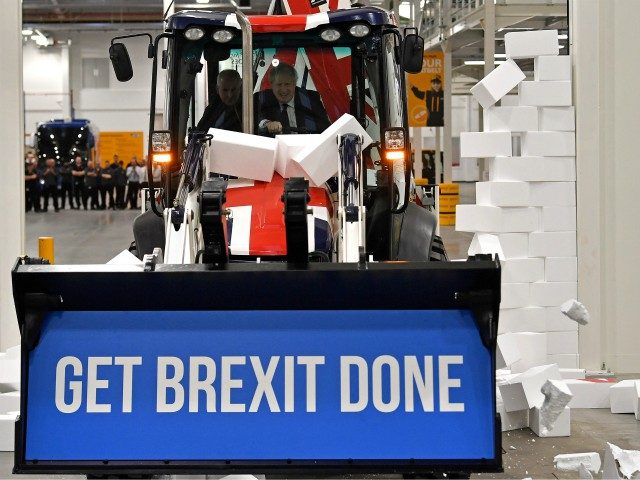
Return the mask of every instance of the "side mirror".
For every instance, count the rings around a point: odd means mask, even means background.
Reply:
[[[403,41],[402,48],[402,53],[401,60],[403,69],[409,73],[418,73],[422,70],[424,43],[424,39],[416,33],[412,33],[406,35]]]
[[[129,55],[125,45],[122,43],[113,43],[109,48],[109,54],[116,77],[121,82],[125,82],[129,80],[133,77],[133,71]]]

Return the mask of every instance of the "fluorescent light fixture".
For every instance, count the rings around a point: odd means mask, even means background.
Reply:
[[[33,34],[33,30],[29,28],[24,28],[26,29],[22,29],[22,35],[29,36]]]
[[[558,37],[559,40],[566,40],[568,39],[568,35],[564,34],[559,34]]]
[[[506,53],[495,53],[494,56],[496,58],[506,58]]]
[[[196,3],[201,4],[207,4],[211,1],[209,0],[196,0]]]
[[[474,66],[485,65],[485,64],[484,60],[471,60],[463,62],[465,65]],[[500,64],[505,63],[505,61],[501,61],[497,60],[494,62],[496,65]]]

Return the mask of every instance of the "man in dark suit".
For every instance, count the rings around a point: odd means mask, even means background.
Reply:
[[[234,70],[222,70],[218,75],[216,83],[217,98],[207,106],[200,121],[197,124],[196,129],[202,132],[206,132],[211,128],[215,128],[242,132],[242,100],[241,96],[242,88],[242,81],[238,72]]]
[[[281,62],[270,70],[269,77],[271,90],[261,91],[254,96],[255,132],[261,135],[273,136],[284,133],[320,133],[331,124],[318,92],[303,89],[296,87],[297,75],[295,68],[288,64]]]

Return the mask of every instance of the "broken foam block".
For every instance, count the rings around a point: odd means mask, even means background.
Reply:
[[[571,408],[610,408],[610,387],[617,382],[609,379],[599,379],[573,380],[569,379],[564,381],[574,396],[568,406]]]
[[[269,182],[273,177],[277,144],[275,139],[261,136],[211,128],[208,133],[213,135],[209,152],[209,164],[208,171],[243,178]]]
[[[468,255],[471,256],[479,254],[491,254],[492,256],[497,255],[500,259],[504,259],[504,254],[501,247],[499,239],[496,235],[476,233],[473,238],[468,251]]]
[[[530,369],[523,373],[513,378],[507,383],[499,387],[502,398],[506,411],[528,410],[534,407],[539,407],[543,404],[544,398],[541,388],[549,379],[560,380],[560,374],[557,365],[541,365]]]
[[[563,303],[560,308],[563,314],[572,320],[576,321],[579,325],[585,325],[589,323],[590,317],[589,313],[585,306],[580,302],[575,299],[570,299]]]
[[[625,450],[611,443],[607,443],[607,447],[605,451],[604,467],[603,472],[603,479],[611,480],[633,479],[640,479],[640,451],[636,450]]]
[[[509,367],[521,359],[521,356],[514,337],[513,334],[507,333],[508,334],[498,335],[497,341],[496,364],[496,368],[501,369],[499,368]]]
[[[529,426],[534,433],[540,437],[565,437],[570,436],[571,427],[570,418],[570,408],[566,407],[562,410],[550,429],[546,428],[542,423],[542,416],[539,407],[533,407],[529,413]]]
[[[590,472],[597,473],[599,472],[602,464],[599,453],[594,452],[584,453],[562,454],[554,456],[555,468],[562,471],[578,471],[579,465],[584,465]]]
[[[543,403],[539,410],[539,422],[542,427],[541,432],[545,434],[552,430],[557,419],[564,411],[573,396],[566,384],[561,381],[555,380],[547,380],[540,390],[545,398]]]

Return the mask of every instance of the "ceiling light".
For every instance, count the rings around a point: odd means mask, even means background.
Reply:
[[[29,36],[33,34],[33,30],[29,28],[24,28],[26,29],[22,29],[22,35]]]
[[[494,56],[496,58],[506,58],[506,53],[495,53]]]
[[[568,39],[568,35],[564,34],[559,34],[558,37],[559,40],[566,40]]]
[[[470,60],[464,62],[465,65],[474,66],[481,65],[485,65],[485,64],[484,60]],[[494,62],[496,65],[500,64],[505,63],[505,61],[501,61],[497,60]]]
[[[201,4],[207,4],[211,1],[209,0],[196,0],[196,3]]]

